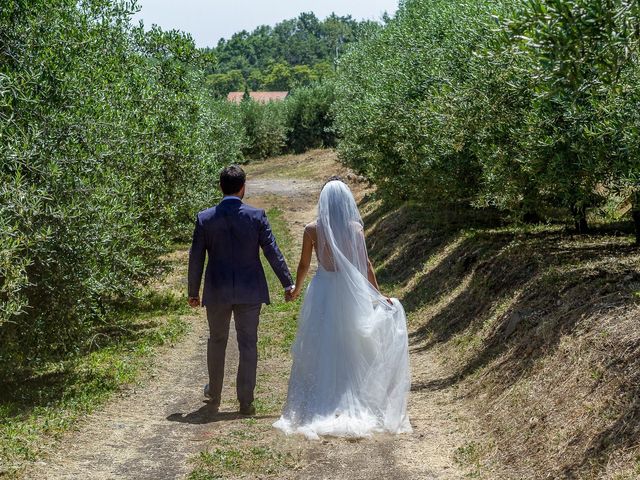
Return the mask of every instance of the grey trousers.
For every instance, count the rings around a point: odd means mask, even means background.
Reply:
[[[233,313],[239,352],[239,363],[236,386],[238,399],[241,405],[249,405],[254,399],[254,391],[256,383],[256,373],[258,356],[257,349],[257,334],[261,304],[215,304],[206,306],[210,334],[207,350],[207,361],[209,377],[209,386],[212,403],[220,404],[224,375],[225,355],[232,313]]]

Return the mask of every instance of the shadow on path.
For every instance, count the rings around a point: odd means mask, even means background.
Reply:
[[[273,415],[257,416],[249,416],[243,415],[236,411],[232,412],[218,412],[214,409],[213,405],[209,403],[206,403],[198,409],[189,413],[176,412],[166,417],[168,421],[183,423],[187,423],[197,425],[225,421],[230,421],[249,418],[260,419],[275,419],[279,417]]]

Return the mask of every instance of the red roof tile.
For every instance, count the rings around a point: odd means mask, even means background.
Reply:
[[[262,103],[267,103],[273,101],[280,101],[285,99],[288,95],[288,91],[268,92],[259,91],[261,92],[250,92],[250,97],[255,101]],[[241,102],[245,92],[230,92],[227,97],[227,100],[237,103]]]

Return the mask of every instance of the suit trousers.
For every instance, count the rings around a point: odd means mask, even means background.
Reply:
[[[219,404],[223,385],[225,362],[225,355],[230,325],[231,316],[233,315],[237,337],[239,356],[239,362],[236,385],[238,401],[244,406],[251,404],[254,399],[254,391],[256,383],[256,375],[258,355],[257,350],[257,334],[261,304],[207,304],[206,308],[210,334],[207,349],[207,361],[209,377],[209,391],[213,403]]]

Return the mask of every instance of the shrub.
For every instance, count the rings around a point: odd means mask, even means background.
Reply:
[[[334,117],[333,104],[335,97],[333,84],[329,82],[324,82],[296,89],[286,100],[286,120],[288,129],[287,148],[296,153],[301,153],[310,148],[329,147],[335,146],[335,136],[333,128]]]
[[[271,102],[264,104],[248,99],[241,101],[240,108],[242,123],[246,139],[246,143],[243,149],[244,155],[250,158],[261,159],[280,154],[285,146],[287,137],[286,116],[286,108],[283,102]]]
[[[74,1],[68,0],[22,2],[10,0],[0,10],[0,144],[0,369],[8,374],[7,364],[19,367],[54,356],[81,351],[94,329],[116,320],[110,315],[114,305],[138,292],[138,287],[161,269],[160,257],[172,240],[187,234],[195,211],[211,203],[219,162],[240,158],[238,122],[225,105],[208,101],[199,52],[189,37],[177,32],[163,32],[156,28],[147,33],[130,25],[130,4],[103,0]]]

